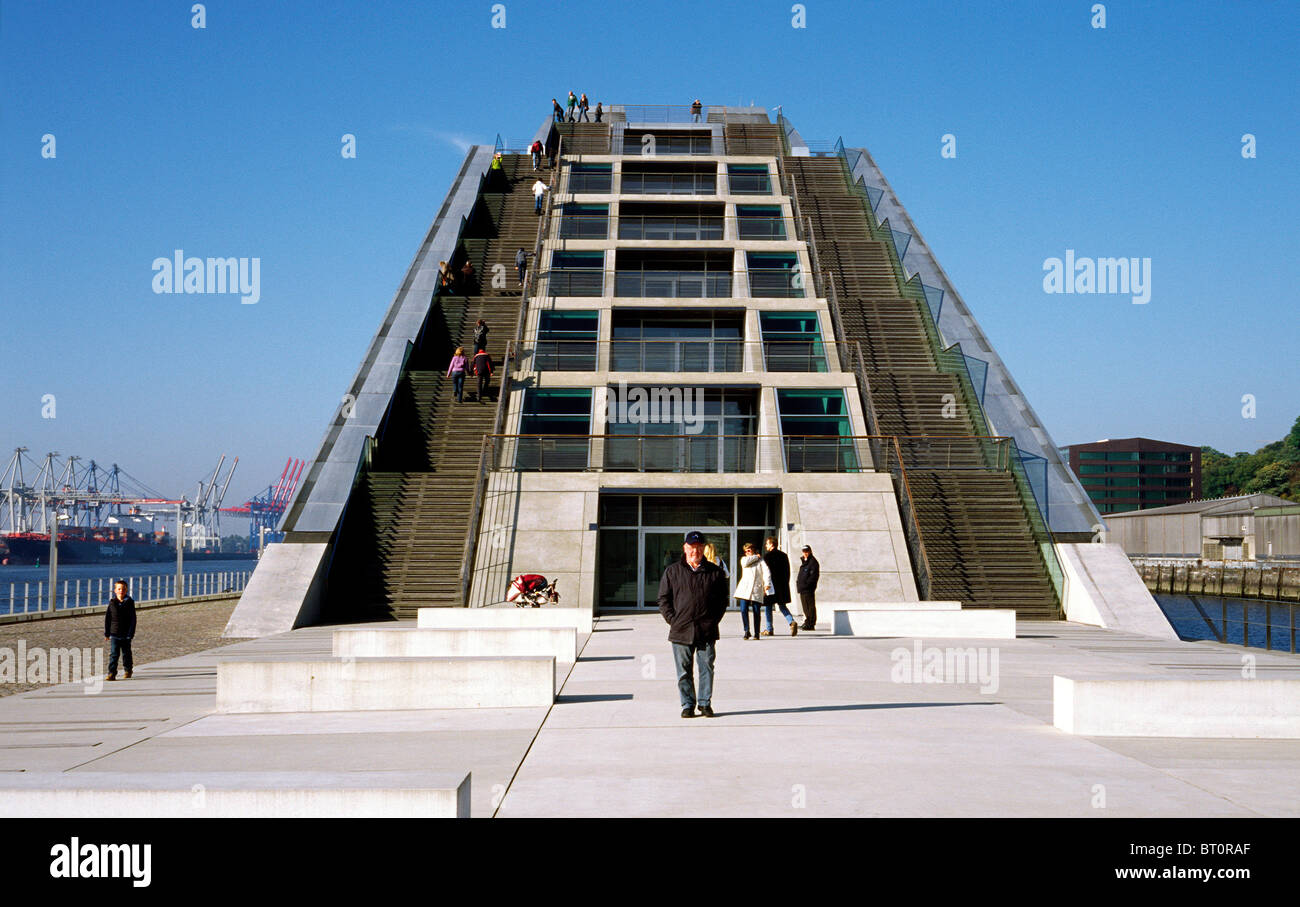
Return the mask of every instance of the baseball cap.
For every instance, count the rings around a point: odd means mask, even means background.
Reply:
[[[703,544],[706,540],[704,535],[698,531],[690,531],[685,534],[685,543],[690,544]]]

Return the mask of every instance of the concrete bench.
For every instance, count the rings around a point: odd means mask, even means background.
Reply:
[[[375,658],[279,657],[260,659],[234,657],[218,661],[216,712],[224,713],[294,712],[551,706],[555,697],[555,658],[551,656],[496,656],[492,657]]]
[[[468,818],[470,814],[470,774],[442,772],[76,772],[16,773],[0,779],[0,814],[14,818],[103,818],[262,818],[403,817]]]
[[[574,663],[577,656],[577,629],[572,627],[501,627],[497,628],[380,628],[335,630],[333,637],[333,655],[338,656],[371,657],[489,656],[512,656],[549,655],[563,663]]]
[[[1300,738],[1300,679],[1185,679],[1137,678],[1090,680],[1053,675],[1053,718],[1055,727],[1071,734],[1098,736],[1198,737],[1207,738]]]
[[[585,608],[556,607],[522,608],[509,607],[465,608],[422,608],[417,611],[417,627],[424,628],[574,627],[579,633],[591,633],[593,628],[593,610]]]
[[[928,601],[924,602],[875,603],[832,606],[832,630],[835,635],[871,637],[902,637],[1015,639],[1015,611],[1008,609],[962,609],[959,602]]]

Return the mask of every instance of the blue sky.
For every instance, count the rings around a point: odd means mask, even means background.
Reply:
[[[0,314],[5,383],[0,391],[0,452],[20,445],[117,463],[166,494],[190,493],[223,452],[242,459],[226,503],[239,502],[277,479],[287,457],[310,458],[471,142],[522,144],[547,114],[550,97],[585,90],[595,103],[779,103],[805,137],[867,146],[1058,444],[1135,435],[1249,451],[1283,435],[1300,412],[1297,295],[1300,191],[1296,9],[1289,3],[1106,3],[1106,29],[1091,28],[1091,2],[806,3],[806,29],[791,28],[791,2],[625,4],[505,0],[506,28],[492,29],[492,4],[208,2],[205,29],[191,28],[190,2],[6,4],[0,14]],[[180,248],[193,255],[261,258],[261,301],[247,306],[231,295],[154,295],[151,262]],[[1152,258],[1152,301],[1141,306],[1122,296],[1044,294],[1042,262],[1069,249],[1080,255]],[[344,132],[357,136],[355,160],[339,155]],[[939,156],[944,133],[957,136],[957,158]],[[1258,158],[1242,158],[1242,134],[1256,135]],[[1242,395],[1256,396],[1257,418],[1242,418]],[[42,158],[42,135],[55,135],[56,158]],[[45,394],[54,394],[56,418],[41,418]]]

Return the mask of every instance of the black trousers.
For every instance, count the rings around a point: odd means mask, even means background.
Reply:
[[[799,594],[801,606],[805,616],[806,627],[814,627],[816,623],[816,614],[815,591],[801,591]]]

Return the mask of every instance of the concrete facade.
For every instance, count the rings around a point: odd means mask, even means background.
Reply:
[[[1123,550],[1115,544],[1071,543],[1057,545],[1056,549],[1065,577],[1064,609],[1068,620],[1164,639],[1177,639],[1177,635]]]
[[[775,156],[723,154],[720,125],[617,123],[612,148],[622,151],[621,130],[695,131],[709,136],[713,154],[566,155],[538,267],[545,271],[556,252],[598,254],[604,274],[599,295],[565,296],[551,290],[544,276],[536,304],[529,309],[512,383],[525,389],[579,388],[590,389],[590,466],[586,470],[561,472],[515,472],[507,439],[487,485],[470,598],[472,607],[500,603],[514,575],[537,572],[557,581],[564,600],[598,612],[599,505],[602,492],[679,495],[728,493],[773,495],[781,506],[776,534],[796,571],[799,547],[811,544],[822,567],[819,595],[852,600],[889,599],[916,600],[917,592],[891,480],[887,473],[874,473],[867,443],[857,444],[862,471],[841,474],[787,472],[779,438],[783,434],[777,389],[802,388],[841,392],[852,436],[866,435],[866,423],[853,374],[841,369],[829,307],[807,281],[806,297],[755,295],[749,281],[747,253],[784,253],[794,257],[799,275],[812,274],[808,246],[798,236],[791,199],[783,194]],[[757,461],[753,472],[622,472],[603,468],[602,437],[610,433],[609,400],[620,387],[738,388],[755,393]],[[737,371],[611,371],[615,314],[638,313],[725,313],[743,323],[742,360]],[[621,296],[616,285],[617,255],[633,250],[670,254],[725,250],[732,290],[725,298]],[[624,205],[709,205],[723,213],[721,238],[712,240],[619,239],[617,226]],[[823,371],[769,371],[765,362],[760,312],[809,312],[815,317],[826,358]],[[584,312],[597,316],[595,368],[579,371],[540,369],[535,355],[543,313]],[[649,162],[711,170],[715,190],[697,195],[622,193],[623,167]],[[609,228],[602,238],[566,238],[560,207],[568,203],[607,206]],[[784,239],[740,239],[736,206],[759,205],[780,209]],[[610,192],[570,192],[574,161],[610,166]],[[733,191],[728,166],[766,167],[771,194]],[[521,432],[525,394],[515,392],[509,400],[504,432],[511,435]]]

